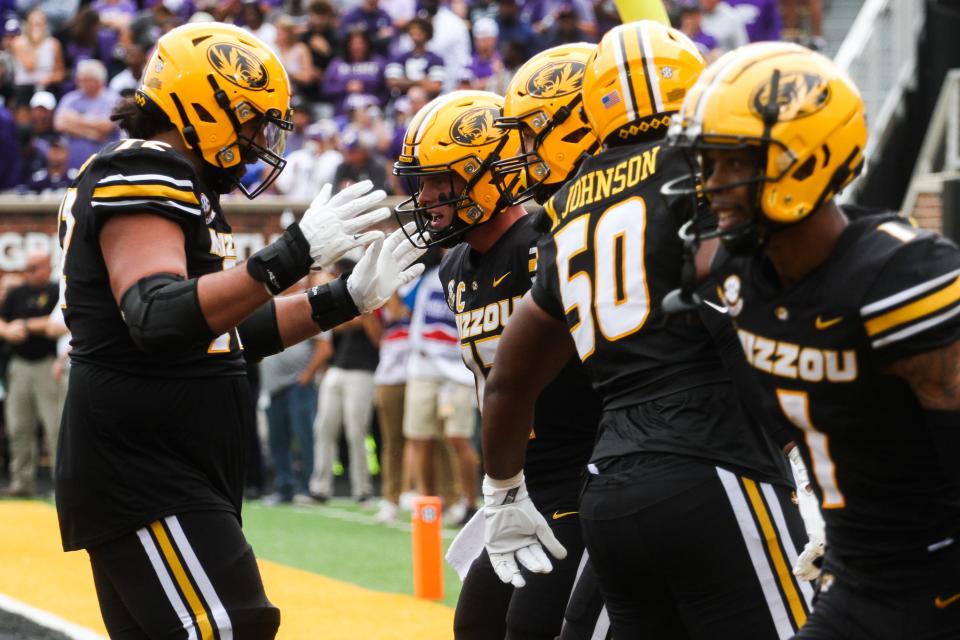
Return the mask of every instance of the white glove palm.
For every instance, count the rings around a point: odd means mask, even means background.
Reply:
[[[334,263],[355,247],[365,247],[385,235],[380,231],[363,231],[371,226],[389,217],[391,211],[385,206],[360,215],[364,211],[384,200],[386,193],[381,190],[372,191],[372,181],[364,180],[346,188],[331,198],[332,186],[326,183],[299,221],[299,227],[309,245],[314,269],[324,268]]]
[[[552,563],[543,550],[543,545],[555,558],[562,560],[568,553],[554,535],[546,520],[538,511],[527,492],[522,472],[513,478],[500,481],[485,476],[483,482],[485,529],[485,545],[492,565],[501,581],[518,588],[526,585],[520,571],[519,564],[535,573],[549,573],[552,569]]]
[[[382,235],[371,243],[347,280],[347,289],[358,309],[362,313],[368,313],[384,305],[399,287],[411,281],[422,273],[425,267],[422,263],[409,266],[426,251],[416,247],[408,241],[407,234],[415,231],[416,223],[408,223],[404,229],[398,229],[384,240]]]
[[[808,541],[798,558],[793,570],[794,575],[805,581],[811,581],[820,576],[821,569],[813,563],[824,554],[825,546],[825,525],[816,496],[811,487],[807,471],[798,449],[795,445],[788,454],[795,481],[798,506],[808,537]]]

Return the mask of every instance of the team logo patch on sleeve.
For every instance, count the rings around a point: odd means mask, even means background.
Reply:
[[[734,317],[738,316],[741,312],[743,308],[743,300],[741,296],[741,283],[740,278],[736,275],[730,275],[724,281],[719,293],[722,300],[726,305],[729,314]]]

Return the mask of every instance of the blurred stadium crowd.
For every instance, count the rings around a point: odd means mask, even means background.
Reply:
[[[296,91],[292,104],[294,128],[286,144],[287,167],[270,190],[293,201],[309,201],[326,182],[338,189],[366,178],[395,196],[408,192],[391,172],[408,121],[431,98],[452,89],[473,88],[502,94],[516,69],[537,52],[566,42],[595,41],[620,21],[614,0],[0,0],[0,146],[20,152],[0,154],[0,192],[55,193],[66,189],[84,160],[106,143],[124,135],[109,118],[117,98],[133,92],[159,36],[184,22],[218,20],[243,26],[277,49]],[[369,500],[377,491],[371,476],[380,473],[381,520],[395,520],[404,491],[443,495],[453,523],[470,517],[477,495],[476,404],[471,375],[461,362],[454,318],[433,286],[437,275],[429,272],[379,312],[359,319],[250,367],[260,380],[264,426],[259,438],[251,438],[250,494],[264,495],[269,503],[321,503],[336,492],[333,478],[349,463],[350,495],[359,500]],[[63,324],[47,320],[58,298],[56,284],[51,284],[50,255],[31,255],[23,274],[5,274],[0,281],[0,379],[5,406],[0,463],[9,494],[35,495],[38,466],[51,466],[57,427],[50,408],[61,404],[66,350]],[[822,0],[666,0],[670,20],[699,45],[708,60],[751,40],[791,39],[822,49]],[[348,445],[337,447],[342,425]]]
[[[297,94],[293,105],[296,128],[288,143],[289,166],[273,190],[296,200],[309,199],[325,181],[340,186],[365,177],[396,194],[405,190],[389,172],[406,124],[419,107],[442,92],[465,87],[502,93],[516,69],[538,51],[567,42],[595,41],[620,20],[614,0],[92,0],[0,0],[0,15],[4,16],[0,41],[0,142],[5,149],[20,148],[20,154],[4,154],[0,161],[0,191],[44,193],[64,189],[84,160],[102,145],[122,135],[108,117],[116,99],[135,90],[144,64],[161,34],[187,21],[221,20],[243,26],[274,47],[284,63]],[[695,40],[709,58],[749,41],[785,38],[822,48],[822,0],[666,0],[673,24]]]

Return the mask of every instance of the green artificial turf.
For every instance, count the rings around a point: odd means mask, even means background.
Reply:
[[[243,510],[243,529],[257,556],[261,558],[312,572],[374,590],[413,595],[411,536],[408,531],[372,523],[374,509],[361,507],[347,501],[334,500],[328,507],[302,507],[283,505],[267,507],[257,503],[246,503]],[[444,604],[454,607],[462,584],[455,572],[444,561]],[[446,529],[443,547],[445,553],[454,532]],[[352,518],[363,522],[348,521],[342,518]],[[410,514],[403,514],[408,523]]]

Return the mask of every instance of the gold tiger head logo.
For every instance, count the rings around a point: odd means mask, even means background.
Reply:
[[[817,75],[800,71],[787,71],[780,76],[777,92],[777,104],[779,108],[778,122],[794,120],[814,114],[823,108],[829,101],[831,93],[828,81]],[[750,107],[754,114],[761,117],[770,99],[772,80],[767,80],[753,92],[750,103]]]
[[[560,62],[552,62],[542,67],[535,72],[528,81],[526,89],[529,95],[539,98],[550,99],[575,93],[580,91],[586,66],[582,63],[571,61],[564,61]]]
[[[494,126],[495,119],[501,114],[496,107],[477,107],[468,110],[457,118],[451,126],[450,134],[454,141],[465,146],[481,146],[497,140],[505,135],[505,131],[499,129]]]
[[[265,89],[269,81],[269,76],[263,63],[252,51],[228,42],[211,45],[207,51],[207,58],[218,74],[230,82],[242,88],[257,91]]]

